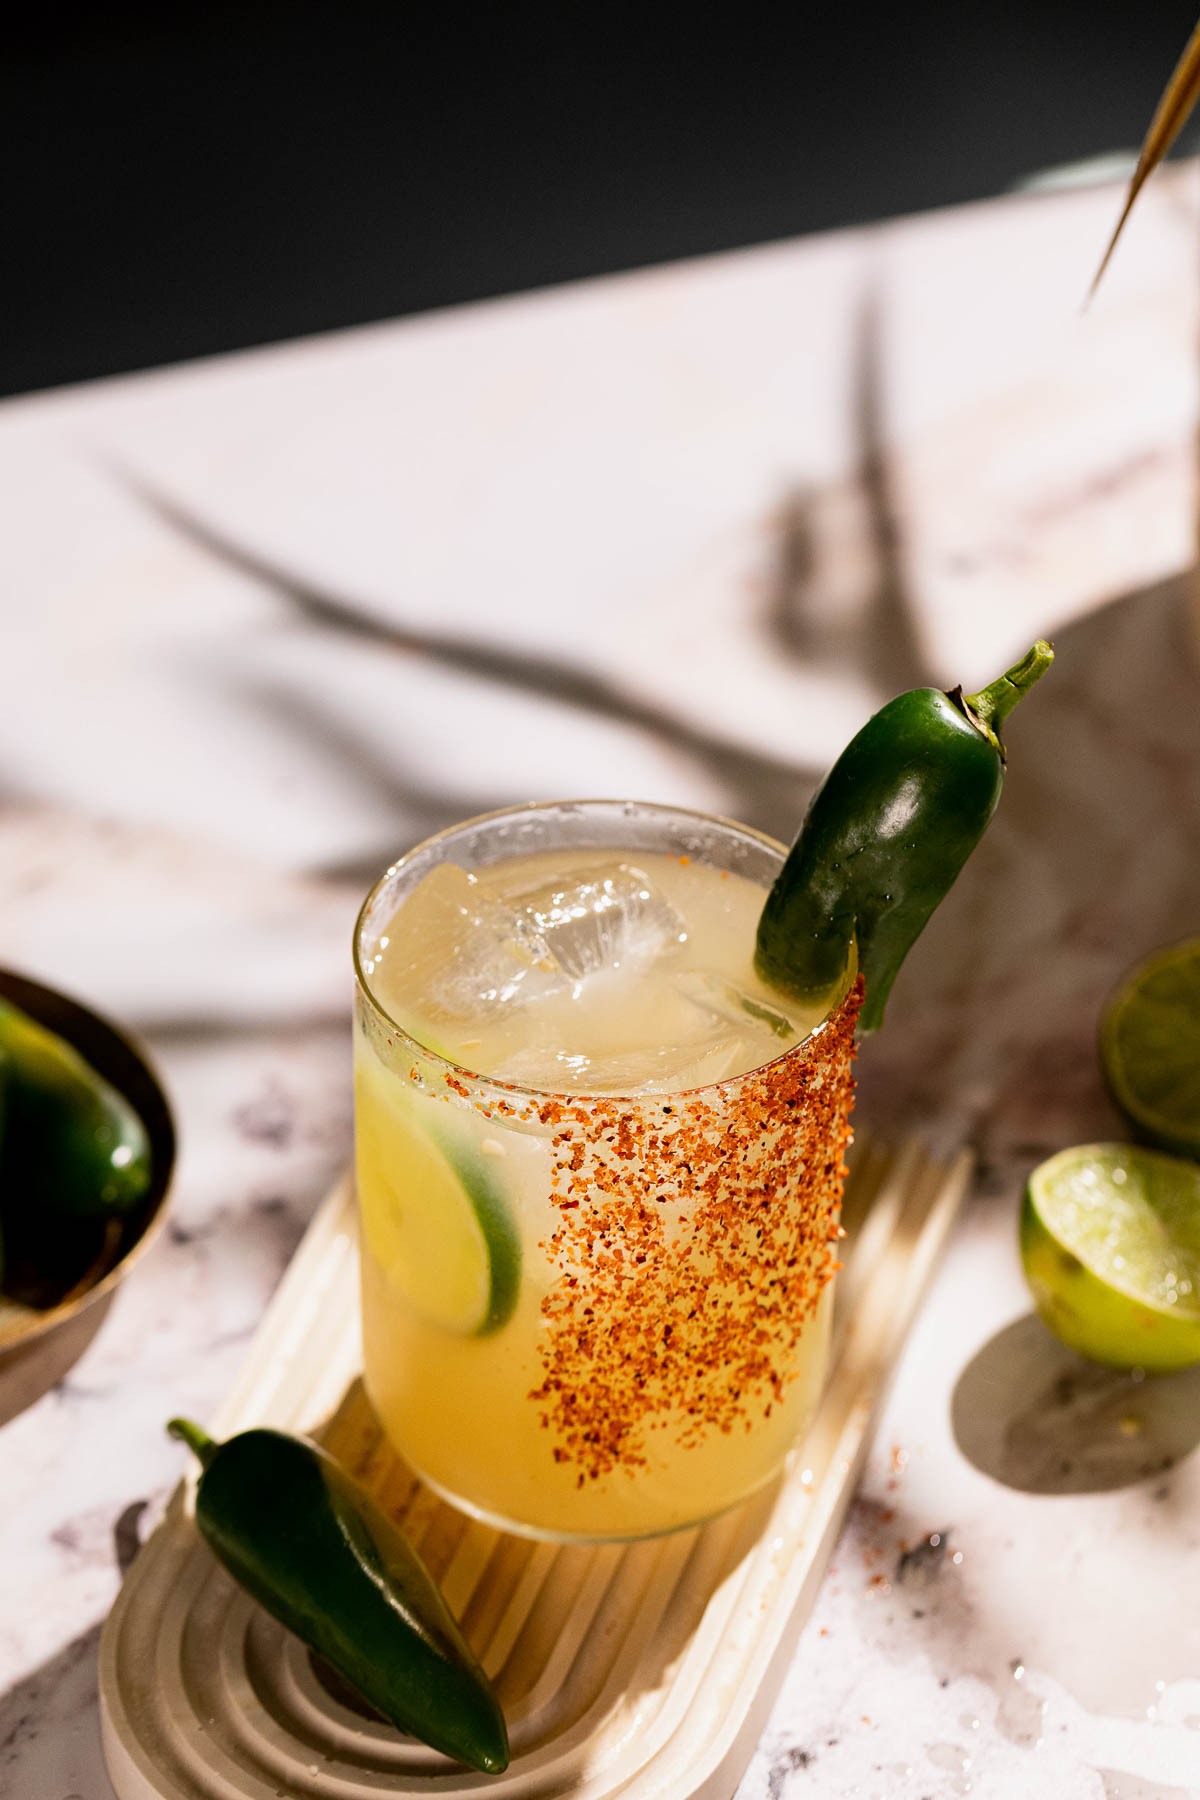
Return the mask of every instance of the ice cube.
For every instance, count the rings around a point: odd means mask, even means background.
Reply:
[[[484,893],[477,879],[451,863],[435,867],[404,900],[380,941],[368,972],[375,995],[391,1017],[455,1022],[492,1016],[517,997],[539,997],[555,989],[570,986],[523,915]]]
[[[548,1093],[581,1092],[595,1091],[595,1080],[590,1075],[593,1059],[586,1054],[569,1052],[545,1043],[536,1042],[524,1044],[509,1055],[495,1062],[491,1072],[500,1080],[538,1089]]]
[[[667,1051],[663,1060],[655,1066],[641,1060],[638,1052],[628,1059],[628,1067],[620,1070],[605,1070],[606,1085],[616,1092],[620,1084],[624,1091],[681,1092],[706,1086],[745,1070],[755,1061],[744,1040],[736,1036],[721,1036],[702,1046],[691,1044]],[[641,1068],[642,1078],[636,1089],[622,1085]]]
[[[616,968],[641,969],[678,951],[686,936],[684,921],[672,905],[654,887],[648,875],[632,864],[595,866],[574,872],[569,878],[516,897],[530,941],[546,948],[555,965],[576,982],[603,970]]]
[[[673,984],[679,992],[714,1016],[730,1022],[744,1031],[767,1032],[778,1041],[777,1055],[800,1035],[797,1024],[780,1007],[745,993],[733,983],[718,975],[705,971],[694,970],[674,975]]]
[[[714,1083],[749,1066],[754,1061],[742,1039],[728,1036],[705,1044],[665,1045],[591,1057],[536,1044],[523,1046],[494,1070],[501,1079],[552,1093],[625,1094],[680,1092]]]
[[[737,984],[709,971],[673,972],[670,982],[676,993],[689,1000],[699,1020],[706,1021],[705,1035],[712,1052],[733,1040],[738,1044],[736,1069],[739,1073],[768,1064],[799,1043],[807,1031],[807,1025],[788,1016],[781,1007],[741,989]],[[710,1080],[723,1079],[722,1075],[707,1076]]]

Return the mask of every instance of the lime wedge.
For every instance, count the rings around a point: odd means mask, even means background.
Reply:
[[[1107,1002],[1101,1019],[1099,1045],[1101,1062],[1113,1096],[1137,1132],[1156,1146],[1200,1159],[1200,939],[1191,939],[1161,951],[1134,967]]]
[[[497,1331],[510,1317],[517,1302],[521,1265],[520,1238],[501,1184],[476,1150],[447,1132],[434,1135],[395,1108],[388,1117],[386,1155],[373,1146],[369,1182],[363,1182],[363,1224],[369,1250],[389,1282],[422,1318],[458,1335],[481,1335]]]
[[[1110,1366],[1164,1372],[1200,1362],[1200,1170],[1186,1161],[1135,1146],[1114,1143],[1086,1145],[1064,1150],[1036,1168],[1027,1182],[1020,1223],[1020,1246],[1025,1272],[1041,1317],[1062,1341],[1092,1359]]]

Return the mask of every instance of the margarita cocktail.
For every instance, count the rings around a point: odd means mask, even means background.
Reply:
[[[523,808],[464,824],[423,845],[390,870],[366,901],[357,929],[356,1123],[366,1387],[388,1436],[421,1476],[453,1502],[504,1527],[556,1537],[634,1537],[697,1522],[748,1495],[775,1474],[811,1414],[824,1379],[859,986],[846,981],[832,1008],[803,1012],[763,984],[752,967],[757,919],[785,854],[773,841],[727,822],[666,807],[589,802]]]

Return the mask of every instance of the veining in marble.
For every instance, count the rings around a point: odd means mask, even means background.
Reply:
[[[347,937],[366,876],[422,833],[485,806],[549,793],[622,791],[724,810],[788,836],[829,757],[880,698],[916,680],[980,682],[1042,630],[1057,635],[1058,666],[1011,722],[1008,788],[992,832],[896,986],[887,1030],[861,1056],[861,1115],[876,1129],[977,1145],[978,1191],[909,1344],[858,1500],[741,1794],[743,1798],[1161,1800],[1200,1795],[1200,1628],[1180,1598],[1200,1547],[1200,1402],[1192,1376],[1152,1404],[1072,1368],[1029,1314],[1012,1232],[1024,1172],[1062,1143],[1120,1133],[1094,1061],[1095,1015],[1118,972],[1149,946],[1200,929],[1200,612],[1194,586],[1198,179],[1188,166],[1157,183],[1087,318],[1077,305],[1112,213],[1112,190],[1003,203],[707,261],[8,404],[0,410],[5,708],[0,710],[0,958],[71,989],[145,1035],[174,1098],[183,1141],[170,1223],[67,1378],[0,1431],[0,1789],[10,1800],[109,1800],[95,1722],[95,1636],[127,1559],[182,1466],[162,1421],[216,1408],[308,1216],[349,1152]],[[1060,1424],[1074,1470],[1055,1469],[1049,1420]],[[1018,1360],[1045,1419],[1013,1390]]]

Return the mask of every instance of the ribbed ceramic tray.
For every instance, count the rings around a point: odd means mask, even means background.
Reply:
[[[129,1574],[100,1641],[100,1693],[104,1750],[119,1800],[359,1800],[396,1793],[453,1799],[486,1788],[504,1800],[549,1800],[553,1797],[727,1800],[748,1762],[844,1516],[891,1370],[968,1183],[968,1158],[944,1166],[910,1143],[898,1154],[859,1144],[846,1194],[847,1248],[838,1288],[832,1371],[819,1413],[781,1481],[745,1505],[702,1527],[630,1545],[567,1547],[513,1537],[468,1519],[432,1495],[387,1448],[358,1378],[357,1263],[351,1188],[341,1184],[317,1214],[268,1312],[241,1380],[211,1428],[218,1437],[261,1422],[314,1433],[391,1508],[432,1569],[499,1692],[508,1720],[514,1758],[505,1776],[475,1776],[387,1726],[325,1686],[305,1649],[236,1588],[200,1541],[192,1516],[194,1480],[184,1481]]]

